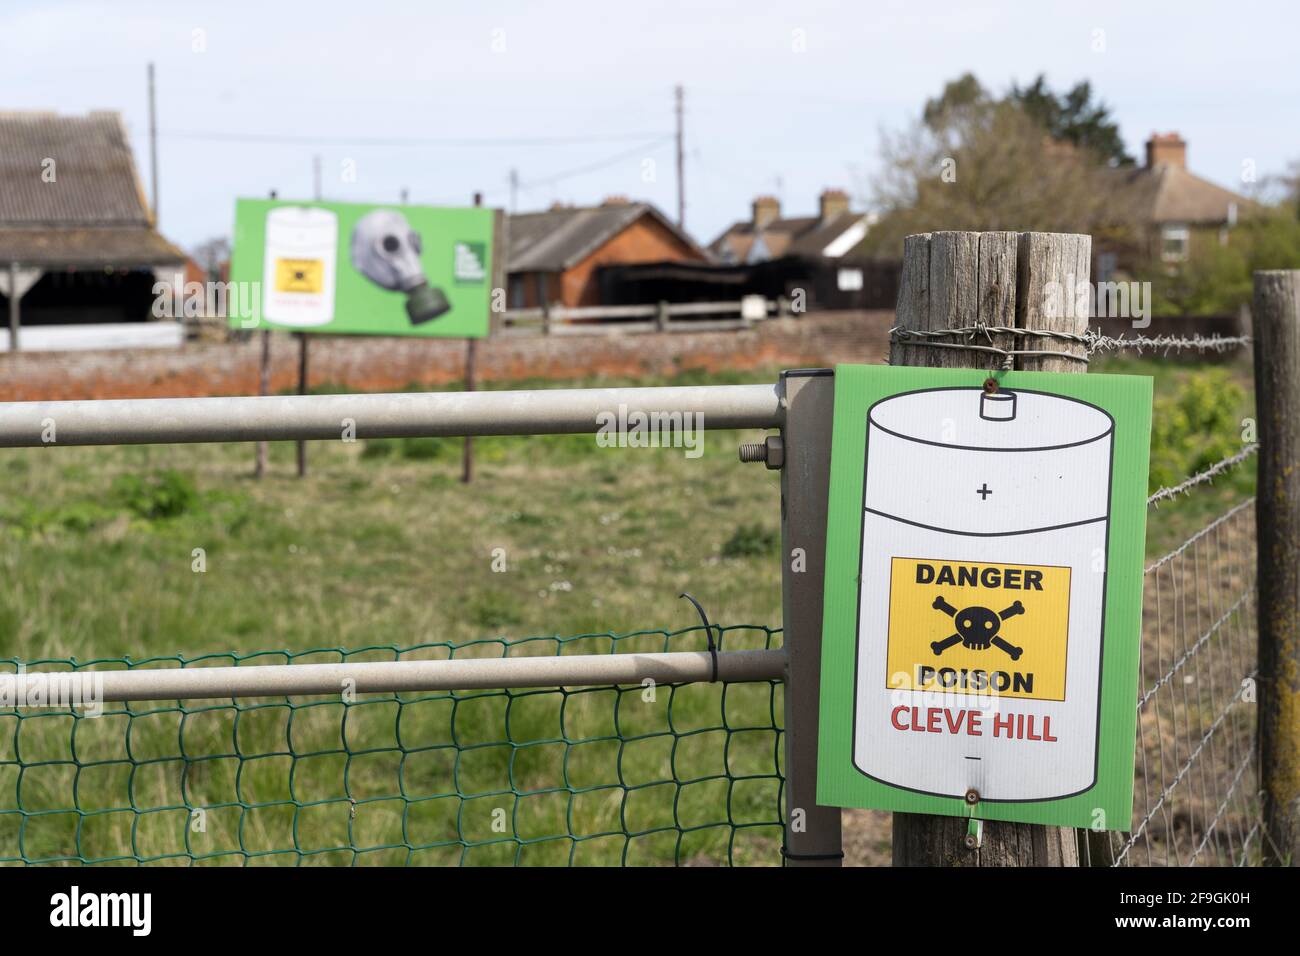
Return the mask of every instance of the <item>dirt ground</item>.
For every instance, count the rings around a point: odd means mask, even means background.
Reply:
[[[891,814],[885,811],[865,810],[843,810],[842,815],[842,834],[845,866],[889,866],[891,862]]]

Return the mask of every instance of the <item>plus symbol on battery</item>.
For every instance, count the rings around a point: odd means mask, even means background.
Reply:
[[[977,493],[981,495],[982,500],[986,500],[988,495],[992,493],[991,489],[987,487],[986,481],[981,489],[977,489]]]

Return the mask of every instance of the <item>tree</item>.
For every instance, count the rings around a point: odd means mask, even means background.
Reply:
[[[216,280],[220,278],[221,267],[230,259],[230,241],[224,237],[215,237],[207,240],[194,247],[192,251],[192,256],[194,260],[204,271],[210,280]]]
[[[1007,98],[1043,127],[1055,140],[1068,143],[1096,154],[1111,166],[1131,166],[1135,162],[1125,149],[1117,123],[1110,118],[1110,109],[1102,102],[1093,100],[1091,86],[1087,80],[1081,81],[1063,95],[1057,95],[1047,86],[1045,76],[1040,74],[1033,83],[1023,89],[1014,83]]]
[[[960,77],[947,83],[939,97],[927,100],[922,115],[923,122],[934,131],[950,125],[957,119],[986,109],[990,102],[987,92],[972,73],[968,72]]]
[[[1181,315],[1229,315],[1251,300],[1254,271],[1300,268],[1300,225],[1289,202],[1277,206],[1265,207],[1242,221],[1228,233],[1226,243],[1213,236],[1194,236],[1188,260],[1172,268],[1163,263],[1153,263],[1137,278],[1152,283],[1153,313],[1158,316]]]
[[[969,73],[946,85],[941,96],[928,101],[919,120],[899,134],[882,133],[882,165],[873,183],[871,202],[881,214],[864,243],[865,252],[897,256],[904,235],[935,230],[1029,230],[1102,233],[1127,222],[1136,204],[1129,201],[1123,176],[1099,161],[1093,151],[1057,139],[1014,98],[992,99]]]

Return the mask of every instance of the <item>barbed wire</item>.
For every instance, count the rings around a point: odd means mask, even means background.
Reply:
[[[1193,487],[1211,481],[1218,475],[1243,462],[1256,453],[1261,446],[1257,443],[1251,443],[1240,452],[1219,461],[1203,471],[1193,475],[1176,485],[1167,487],[1163,487],[1148,497],[1146,505],[1151,506],[1180,494],[1185,493]]]
[[[1251,336],[1222,336],[1215,334],[1208,336],[1194,335],[1190,336],[1168,335],[1148,336],[1144,335],[1113,337],[1090,330],[1087,334],[1089,352],[1093,353],[1121,349],[1132,349],[1140,353],[1145,349],[1163,349],[1166,353],[1174,349],[1191,349],[1220,352],[1235,348],[1249,346],[1252,341]]]
[[[915,330],[894,326],[889,330],[891,342],[996,354],[1004,359],[1003,367],[1009,370],[1015,356],[1049,356],[1069,359],[1088,364],[1088,355],[1055,350],[1007,349],[992,344],[994,334],[1064,341],[1087,347],[1087,335],[1051,330],[1022,329],[1003,326],[993,326],[977,321],[974,325],[937,330]],[[966,336],[967,342],[941,342],[936,339],[959,337]],[[982,335],[988,344],[977,344],[972,340]]]
[[[1126,336],[1109,336],[1092,329],[1079,333],[1056,330],[1029,329],[986,324],[977,320],[973,325],[934,330],[905,329],[896,325],[889,330],[891,343],[920,345],[924,347],[954,349],[994,354],[1003,358],[1003,368],[1009,370],[1016,356],[1049,356],[1068,359],[1088,364],[1090,355],[1103,352],[1131,349],[1141,354],[1145,349],[1162,350],[1166,353],[1178,349],[1221,352],[1251,344],[1251,336],[1192,335]],[[1005,348],[992,344],[994,335],[1052,340],[1070,343],[1083,348],[1083,353],[1043,349]],[[980,345],[974,340],[983,335],[985,343]],[[937,341],[964,337],[966,341]]]

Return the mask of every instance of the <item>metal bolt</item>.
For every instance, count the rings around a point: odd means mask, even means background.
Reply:
[[[967,804],[973,805],[978,803],[980,799],[980,795],[978,791],[971,787],[965,794],[965,800]]]
[[[783,438],[779,435],[766,436],[764,441],[760,443],[742,443],[739,447],[739,461],[744,462],[763,462],[769,470],[778,470],[784,466],[784,451]]]

